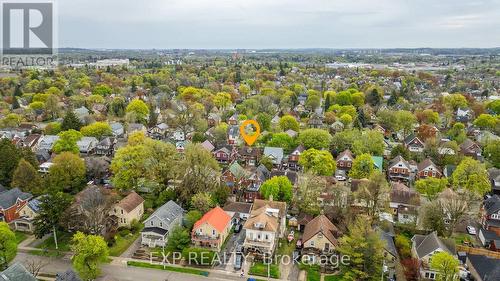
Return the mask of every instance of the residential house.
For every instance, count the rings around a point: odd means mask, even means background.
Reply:
[[[79,148],[80,153],[87,154],[89,154],[93,153],[99,142],[95,137],[82,137],[81,139],[77,141],[77,145]]]
[[[309,119],[307,123],[309,128],[320,128],[324,125],[323,124],[322,116],[318,114],[314,113],[313,113],[311,117]]]
[[[256,166],[260,158],[261,152],[262,151],[258,148],[249,146],[244,146],[238,150],[238,155],[237,157],[239,162],[244,164],[246,166]]]
[[[59,138],[59,136],[55,135],[43,135],[39,140],[37,147],[38,150],[42,150],[51,151],[54,144]]]
[[[386,267],[387,265],[387,276],[390,278],[394,278],[395,280],[396,268],[397,262],[399,258],[397,250],[395,245],[394,234],[393,232],[390,232],[379,229],[380,236],[381,240],[385,242],[384,245],[384,263]]]
[[[113,136],[117,138],[119,138],[123,137],[125,132],[122,124],[117,122],[111,122],[110,125],[112,132]]]
[[[262,164],[254,169],[250,169],[250,175],[248,179],[249,181],[249,185],[247,185],[244,191],[243,196],[245,202],[252,202],[256,199],[262,199],[260,192],[259,194],[260,187],[264,181],[270,178],[271,174],[269,170]]]
[[[73,110],[73,111],[78,118],[81,123],[85,124],[87,120],[87,119],[90,115],[90,112],[86,107],[82,106],[82,107]]]
[[[221,164],[229,163],[233,161],[236,157],[236,152],[232,147],[228,146],[223,146],[213,151],[214,158]]]
[[[218,251],[220,250],[222,245],[228,236],[232,225],[232,217],[228,214],[221,208],[218,206],[209,211],[199,220],[193,226],[191,238],[194,245],[200,247],[206,247],[215,249]]]
[[[295,171],[299,171],[301,167],[300,166],[299,164],[300,156],[305,149],[303,145],[302,144],[300,145],[292,151],[292,152],[288,157],[288,168]]]
[[[435,231],[427,235],[414,235],[411,240],[412,242],[412,256],[419,260],[420,268],[419,266],[419,271],[421,278],[430,279],[436,279],[436,272],[430,268],[429,262],[431,257],[436,253],[441,252],[446,252],[451,255],[455,257],[455,250],[452,241],[448,241],[440,238],[437,235]]]
[[[234,114],[227,119],[228,124],[233,126],[238,125],[239,121],[238,120],[238,114],[234,113],[236,114]]]
[[[171,200],[166,203],[160,207],[144,221],[144,228],[141,232],[141,244],[146,245],[150,247],[158,247],[165,246],[167,242],[170,231],[177,225],[181,225],[185,211],[177,204]]]
[[[230,126],[228,130],[228,134],[227,139],[229,145],[237,145],[239,140],[240,135],[239,128],[238,126]]]
[[[313,219],[305,226],[303,234],[302,239],[303,244],[302,255],[306,255],[310,257],[314,260],[315,256],[323,254],[332,254],[335,249],[338,245],[338,241],[337,239],[340,233],[337,227],[324,215],[318,215]]]
[[[342,152],[337,156],[336,161],[337,168],[343,170],[350,170],[352,166],[353,160],[354,162],[354,157],[349,149],[346,149],[346,150]]]
[[[20,217],[14,221],[14,229],[17,231],[32,233],[34,229],[34,225],[33,222],[36,216],[38,216],[40,209],[40,201],[36,198],[29,201],[24,206],[19,209],[19,213]]]
[[[418,164],[417,169],[418,169],[417,173],[417,177],[420,179],[427,178],[427,177],[440,178],[442,177],[442,173],[439,167],[434,164],[430,158],[426,158]]]
[[[500,196],[495,194],[489,198],[484,201],[481,210],[481,223],[483,227],[487,230],[494,232],[500,237]]]
[[[144,213],[144,204],[143,206],[144,199],[139,195],[133,191],[130,193],[111,208],[110,215],[117,217],[118,225],[120,227],[130,227],[133,221],[140,221],[142,216]]]
[[[495,232],[487,230],[482,227],[480,227],[478,234],[478,236],[479,240],[484,247],[493,251],[495,251],[500,252],[500,236],[495,233]]]
[[[38,143],[40,139],[43,136],[40,134],[29,134],[22,142],[22,146],[29,148],[30,150],[34,152],[38,150]]]
[[[64,272],[60,272],[56,274],[55,279],[56,277],[55,281],[82,281],[79,277],[77,273],[71,269],[68,269],[68,270]]]
[[[398,182],[392,182],[391,185],[390,197],[390,201],[389,205],[392,211],[392,214],[397,217],[398,222],[403,223],[416,223],[417,216],[416,207],[420,205],[420,197],[419,193],[409,188],[402,183]]]
[[[37,281],[37,277],[36,279],[21,263],[17,262],[15,262],[7,268],[4,271],[0,272],[0,281]]]
[[[342,122],[338,121],[336,121],[330,125],[330,132],[333,133],[339,132],[343,131],[345,126]]]
[[[425,145],[423,141],[413,134],[411,134],[403,140],[406,148],[411,152],[418,153],[422,153],[425,147]]]
[[[202,144],[201,142],[201,146],[211,153],[212,153],[215,148],[215,147],[209,140],[205,140]]]
[[[477,159],[481,156],[482,150],[480,146],[475,142],[469,139],[467,139],[459,146],[461,154],[463,154],[465,156],[471,157],[475,159]]]
[[[215,113],[209,113],[207,120],[208,126],[210,127],[214,127],[218,125],[221,121],[221,116],[219,114]]]
[[[250,217],[250,213],[252,208],[252,203],[238,202],[228,202],[223,208],[223,209],[232,219],[232,225],[239,224],[242,220],[245,221]]]
[[[455,115],[456,119],[457,122],[466,123],[470,122],[472,120],[473,116],[473,114],[471,110],[470,109],[466,109],[458,108]]]
[[[298,133],[295,131],[291,129],[289,129],[285,131],[286,134],[292,138],[294,138],[298,136]]]
[[[498,259],[492,257],[481,255],[477,255],[469,254],[467,255],[466,264],[468,269],[470,273],[471,279],[477,281],[485,281],[500,280],[500,263]]]
[[[184,132],[182,130],[178,129],[177,128],[172,134],[171,138],[175,141],[177,142],[184,141],[186,140],[186,136]]]
[[[39,172],[45,174],[47,174],[48,173],[50,168],[53,164],[52,162],[45,162],[39,165],[38,173]]]
[[[101,155],[108,156],[112,155],[114,151],[114,147],[116,144],[116,139],[113,137],[105,137],[98,143],[95,149],[95,153],[98,155]]]
[[[282,164],[283,159],[284,155],[283,148],[275,147],[265,147],[264,150],[264,156],[268,157],[271,159],[274,166],[280,167]]]
[[[383,160],[384,160],[382,156],[371,156],[374,165],[374,169],[379,170],[382,174],[383,170]]]
[[[500,169],[496,168],[492,168],[488,169],[489,178],[491,183],[492,191],[495,195],[496,194],[500,195]]]
[[[166,137],[169,126],[165,123],[162,123],[158,124],[149,130],[149,134],[151,137],[152,138],[158,140],[162,140]]]
[[[249,174],[237,161],[233,161],[226,170],[222,173],[221,178],[222,182],[224,182],[231,190],[234,195],[240,188],[248,186],[250,183],[248,179]]]
[[[127,126],[127,133],[128,135],[134,132],[141,132],[146,133],[147,129],[143,124],[137,123],[129,123]]]
[[[387,170],[388,176],[390,180],[395,181],[401,181],[408,182],[410,181],[411,173],[411,169],[410,165],[403,157],[399,155],[390,161]]]
[[[13,188],[9,190],[2,190],[0,194],[0,221],[4,221],[9,223],[17,219],[21,216],[19,211],[25,206],[32,197],[33,196],[29,193],[22,192],[19,188]]]

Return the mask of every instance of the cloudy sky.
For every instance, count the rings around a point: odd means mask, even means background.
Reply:
[[[399,47],[500,47],[500,0],[58,0],[59,28],[59,47],[111,48],[315,48],[376,48]]]

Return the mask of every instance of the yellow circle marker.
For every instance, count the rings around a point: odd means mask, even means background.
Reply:
[[[240,127],[240,133],[243,138],[248,145],[251,146],[256,140],[260,134],[260,127],[256,120],[245,120]],[[253,125],[254,129],[255,127],[255,131],[252,135],[248,135],[245,130],[248,125]]]

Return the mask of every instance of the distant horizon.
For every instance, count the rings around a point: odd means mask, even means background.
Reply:
[[[178,48],[166,47],[158,48],[154,47],[148,48],[123,48],[111,47],[107,48],[101,47],[81,47],[66,46],[62,47],[58,47],[57,49],[71,49],[94,50],[394,50],[415,50],[428,49],[432,50],[449,49],[461,50],[474,49],[485,50],[500,49],[500,46],[492,47],[379,47],[347,47],[343,48],[337,47],[292,47],[252,48],[241,47],[233,48],[216,48],[194,47]]]

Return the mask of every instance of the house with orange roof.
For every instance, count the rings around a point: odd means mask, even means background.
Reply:
[[[192,232],[192,242],[195,246],[212,248],[219,251],[226,238],[228,237],[231,227],[231,217],[221,208],[218,206],[209,211],[199,220],[194,224]]]

